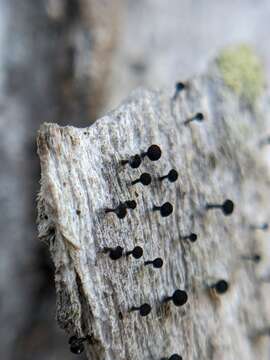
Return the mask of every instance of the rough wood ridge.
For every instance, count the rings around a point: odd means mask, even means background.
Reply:
[[[268,194],[269,174],[262,157],[264,150],[257,145],[265,133],[265,121],[263,113],[263,101],[254,109],[230,91],[223,83],[218,73],[192,79],[176,96],[173,90],[156,92],[140,89],[136,91],[118,108],[88,128],[60,127],[55,124],[44,124],[38,133],[38,149],[42,169],[38,224],[40,238],[49,242],[54,263],[57,298],[57,321],[69,336],[90,337],[84,344],[88,359],[129,360],[169,358],[175,352],[187,360],[234,359],[269,359],[267,337],[255,335],[269,324],[268,285],[259,280],[267,273],[267,232],[251,229],[251,225],[260,225],[268,219],[270,211]],[[162,157],[153,163],[145,156],[140,167],[135,169],[121,165],[121,161],[146,150],[152,144],[158,144],[162,150]],[[124,256],[114,262],[103,251],[104,247],[121,246],[125,251],[132,250],[137,244],[143,248],[143,257],[139,259]],[[126,218],[120,219],[113,213],[105,213],[104,208],[113,208],[128,200],[136,200],[136,209],[128,210]],[[233,200],[235,207],[232,216],[225,216],[220,209],[205,211],[206,203],[222,203],[227,198]],[[185,290],[188,295],[187,304],[177,308],[172,302],[162,303],[164,297],[172,295],[175,289]],[[220,279],[229,281],[229,289],[224,295],[211,294],[208,287]],[[153,205],[160,205],[170,201],[174,209],[170,216],[164,217],[153,211]],[[128,310],[144,303],[150,304],[153,310],[146,318]],[[139,183],[131,185],[144,171],[152,176],[152,183],[146,187]],[[158,177],[167,174],[173,168],[179,172],[177,182],[159,181]],[[144,261],[151,260],[158,257],[164,259],[163,267],[158,269],[144,265]],[[260,252],[264,256],[259,264],[241,258]],[[204,121],[184,122],[198,112],[204,113]],[[195,232],[199,237],[195,243],[180,238]]]

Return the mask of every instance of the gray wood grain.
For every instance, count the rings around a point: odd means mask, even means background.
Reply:
[[[256,332],[266,326],[269,320],[269,306],[267,302],[267,285],[258,280],[265,274],[268,255],[266,234],[262,231],[251,231],[250,225],[259,224],[269,217],[269,202],[267,197],[269,182],[268,170],[258,144],[265,127],[264,111],[266,103],[262,97],[255,111],[225,87],[219,77],[212,74],[192,79],[184,91],[175,97],[174,90],[156,92],[140,89],[136,91],[114,111],[97,121],[90,128],[61,127],[55,124],[42,124],[38,137],[38,148],[42,171],[38,224],[40,238],[49,242],[56,269],[55,276],[57,295],[57,316],[59,325],[70,335],[92,336],[85,349],[89,359],[159,359],[178,352],[185,359],[268,359],[268,343],[256,337]],[[122,166],[120,161],[147,149],[150,144],[158,144],[162,150],[162,158],[156,162],[150,162],[146,157],[138,169]],[[118,245],[129,251],[137,244],[144,248],[144,259],[123,258],[113,262],[102,249]],[[104,209],[132,199],[137,201],[137,209],[128,211],[126,218],[119,220],[115,214],[105,214]],[[182,307],[162,303],[164,297],[171,295],[176,288],[186,289],[189,301]],[[235,212],[227,217],[219,210],[205,211],[207,202],[221,203],[228,198],[235,202]],[[229,291],[221,296],[212,296],[207,287],[220,279],[226,279],[230,285]],[[167,219],[152,211],[153,205],[160,205],[167,201],[171,202],[175,210]],[[179,178],[176,183],[159,182],[157,178],[167,173],[172,167],[178,170]],[[152,305],[152,311],[145,319],[129,310],[146,302]],[[143,172],[148,172],[154,178],[150,186],[129,184]],[[265,255],[260,265],[242,260],[241,256],[252,254],[257,251]],[[145,268],[143,261],[160,257],[165,260],[162,269]],[[199,111],[205,115],[205,121],[184,125],[184,121]],[[198,233],[198,241],[192,244],[180,238],[192,232]]]

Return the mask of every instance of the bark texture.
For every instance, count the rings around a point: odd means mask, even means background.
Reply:
[[[266,274],[269,255],[266,236],[262,230],[251,230],[251,226],[264,222],[270,215],[269,201],[266,195],[269,187],[269,173],[262,155],[264,150],[257,146],[265,130],[264,111],[266,107],[263,97],[255,108],[231,92],[224,84],[217,69],[213,67],[210,74],[196,78],[186,84],[186,89],[176,95],[173,90],[155,92],[139,89],[116,109],[87,128],[61,127],[55,124],[42,124],[38,137],[38,150],[42,169],[38,219],[39,237],[49,243],[55,267],[58,324],[70,335],[92,337],[85,346],[88,359],[124,360],[159,359],[178,352],[185,359],[269,359],[269,346],[263,337],[257,337],[256,333],[269,324],[269,303],[267,304],[267,285],[259,280]],[[120,165],[120,161],[147,149],[152,144],[158,144],[162,150],[162,157],[156,163],[145,158],[138,169]],[[139,244],[144,250],[143,259],[123,258],[113,262],[103,251],[104,247],[114,247],[119,245],[129,251]],[[171,303],[163,304],[162,300],[177,288],[186,289],[189,301],[179,309]],[[105,207],[114,208],[126,200],[136,200],[137,209],[129,210],[125,219],[120,219],[113,213],[105,214]],[[221,203],[228,198],[235,202],[235,210],[231,216],[225,216],[220,209],[205,211],[206,203]],[[230,283],[229,291],[221,296],[210,292],[208,287],[222,278]],[[174,212],[164,219],[152,207],[168,201],[173,204]],[[129,309],[147,302],[153,307],[151,313],[144,318]],[[130,184],[144,172],[151,173],[152,183],[148,186]],[[177,169],[179,177],[175,183],[157,179],[173,168]],[[144,261],[162,257],[165,263],[160,270],[144,266]],[[261,263],[257,265],[241,258],[256,252],[264,254]],[[202,122],[195,121],[185,126],[184,121],[201,111],[206,119]],[[192,232],[199,235],[196,243],[181,239]]]
[[[0,65],[1,69],[0,80],[0,161],[1,165],[0,184],[0,199],[2,207],[0,225],[2,249],[0,253],[1,272],[0,277],[0,317],[1,321],[0,332],[1,343],[0,358],[8,360],[24,360],[41,359],[52,360],[62,358],[68,359],[70,355],[59,330],[53,326],[55,313],[55,294],[53,278],[53,269],[47,247],[37,241],[35,203],[40,172],[35,143],[36,131],[44,121],[56,121],[60,124],[66,124],[70,121],[79,127],[95,118],[106,88],[106,75],[111,59],[111,52],[115,36],[117,1],[71,0],[38,1],[34,0],[0,0]],[[102,16],[103,21],[98,20]]]

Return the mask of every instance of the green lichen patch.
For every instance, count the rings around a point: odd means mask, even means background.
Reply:
[[[251,105],[254,105],[258,96],[262,93],[264,86],[264,73],[263,66],[251,47],[244,45],[239,45],[241,46],[231,47],[226,49],[221,52],[217,60],[217,63],[225,83],[228,86],[236,93]]]

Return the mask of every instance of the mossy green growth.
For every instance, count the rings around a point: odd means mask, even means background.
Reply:
[[[225,84],[231,88],[236,93],[251,105],[254,105],[258,96],[262,93],[264,86],[264,73],[263,66],[251,47],[245,44],[228,48],[222,51],[217,59],[217,63],[223,77]]]

